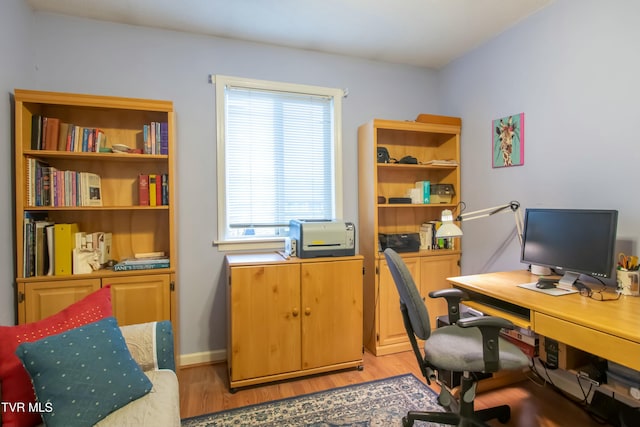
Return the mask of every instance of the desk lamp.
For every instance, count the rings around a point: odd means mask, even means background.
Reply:
[[[456,219],[456,221],[467,221],[491,216],[500,213],[508,212],[509,210],[513,212],[517,230],[517,234],[521,247],[523,236],[523,220],[520,208],[520,203],[516,201],[512,201],[506,204],[461,214]],[[436,238],[445,238],[460,237],[464,234],[459,227],[453,223],[453,212],[447,209],[442,211],[441,218],[442,224],[436,232]],[[539,266],[532,266],[532,273],[538,275],[548,275],[552,273],[548,268]]]

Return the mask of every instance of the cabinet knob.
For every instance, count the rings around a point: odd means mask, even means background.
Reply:
[[[304,311],[304,314],[308,316],[311,314],[311,309],[310,307],[306,307]]]
[[[299,310],[298,308],[294,308],[292,311],[292,315],[295,317],[297,317],[299,314]]]

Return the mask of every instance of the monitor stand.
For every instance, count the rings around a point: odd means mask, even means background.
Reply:
[[[580,273],[570,272],[565,272],[563,276],[559,281],[557,287],[562,289],[569,290],[573,290],[573,284],[579,279],[580,275]]]

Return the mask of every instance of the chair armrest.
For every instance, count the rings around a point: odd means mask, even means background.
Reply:
[[[485,364],[485,372],[496,372],[499,368],[499,333],[502,328],[512,329],[516,326],[510,321],[503,318],[492,316],[483,316],[481,317],[473,317],[461,319],[457,322],[458,326],[463,328],[478,327],[482,335],[483,345],[483,357]]]
[[[134,359],[140,366],[143,371],[163,369],[172,369],[175,373],[175,368],[172,325],[170,321],[147,322],[146,323],[122,326],[120,328],[127,345]]]
[[[432,291],[428,294],[430,298],[437,298],[442,297],[446,299],[447,303],[449,324],[452,325],[458,322],[460,318],[460,301],[469,299],[467,294],[463,291],[459,289],[455,288],[447,288],[434,291]]]

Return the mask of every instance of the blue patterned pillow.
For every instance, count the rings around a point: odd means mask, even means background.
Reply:
[[[102,320],[32,342],[22,343],[15,351],[31,377],[37,399],[46,411],[41,414],[47,427],[60,426],[90,426],[101,420],[110,413],[118,409],[150,392],[152,384],[131,356],[115,318],[107,317]]]

